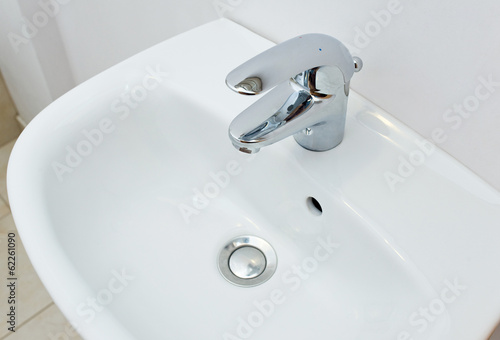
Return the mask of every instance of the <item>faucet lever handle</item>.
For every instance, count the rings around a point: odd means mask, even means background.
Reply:
[[[266,91],[304,71],[317,67],[326,66],[337,66],[343,74],[344,83],[348,83],[355,71],[356,62],[347,49],[341,42],[330,36],[322,34],[306,34],[286,41],[271,48],[254,57],[236,68],[226,76],[226,85],[234,91],[242,94],[253,95]]]

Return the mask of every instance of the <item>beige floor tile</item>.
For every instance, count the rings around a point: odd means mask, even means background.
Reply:
[[[8,200],[6,182],[6,177],[8,160],[11,152],[15,143],[15,140],[12,141],[0,147],[0,197],[4,199],[4,200],[8,205]]]
[[[500,324],[495,331],[489,339],[490,340],[500,340]]]
[[[0,199],[0,219],[1,219],[10,213],[10,210],[8,206],[5,201],[1,198]]]
[[[82,340],[82,339],[71,326],[64,316],[59,310],[56,305],[52,304],[49,307],[38,314],[32,319],[21,327],[14,333],[8,336],[5,340],[42,340],[46,339],[51,340]]]
[[[17,121],[16,122],[16,117],[17,111],[15,107],[9,94],[3,79],[0,74],[0,145],[4,144],[19,136],[21,130]]]
[[[15,277],[17,277],[16,286],[16,294],[17,326],[21,325],[52,303],[52,300],[34,270],[23,246],[14,224],[11,213],[0,220],[0,282],[6,282],[9,275],[7,268],[7,236],[10,231],[16,232],[16,262]],[[2,311],[5,309],[8,293],[3,284],[0,288],[0,306],[2,306]],[[6,327],[0,327],[0,338],[10,333]],[[6,320],[3,316],[0,320]],[[27,340],[32,338],[23,338]]]

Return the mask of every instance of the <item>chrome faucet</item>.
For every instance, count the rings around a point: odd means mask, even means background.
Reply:
[[[311,151],[325,151],[336,147],[343,139],[350,79],[354,73],[362,69],[362,60],[352,56],[344,45],[333,37],[322,34],[307,34],[289,40],[267,50],[239,66],[227,75],[226,82],[229,88],[241,94],[254,95],[272,89],[271,91],[241,113],[231,122],[229,129],[229,136],[234,146],[240,151],[247,153],[256,153],[264,146],[270,145],[293,134],[298,144]]]

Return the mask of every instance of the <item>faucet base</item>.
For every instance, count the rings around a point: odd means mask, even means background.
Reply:
[[[293,136],[297,143],[304,148],[311,151],[319,151],[317,152],[326,151],[332,149],[339,145],[342,142],[344,134],[343,131],[334,131],[336,132],[325,131],[329,127],[312,127],[301,131]],[[317,130],[324,130],[322,132]]]
[[[336,147],[342,142],[344,135],[346,115],[348,96],[344,94],[337,96],[332,102],[322,109],[327,111],[329,119],[305,129],[293,135],[294,138],[299,145],[308,150],[313,151],[326,151]]]

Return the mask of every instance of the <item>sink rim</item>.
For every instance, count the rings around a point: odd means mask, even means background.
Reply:
[[[65,297],[58,294],[57,292],[66,288],[80,286],[82,298],[93,295],[91,290],[81,287],[83,280],[62,251],[50,242],[56,239],[53,235],[45,233],[51,229],[36,228],[29,230],[29,226],[38,222],[29,217],[22,214],[23,208],[27,206],[33,209],[31,216],[44,217],[48,225],[50,218],[40,202],[40,197],[32,197],[33,192],[43,193],[41,174],[33,175],[31,168],[26,169],[27,158],[36,165],[33,159],[41,159],[41,155],[34,155],[30,145],[37,145],[39,140],[53,129],[53,116],[57,116],[57,112],[63,112],[67,105],[85,102],[87,97],[82,98],[82,94],[96,93],[106,90],[113,76],[126,68],[135,67],[134,60],[138,60],[136,56],[91,79],[68,93],[52,104],[39,115],[34,120],[25,130],[15,146],[9,163],[8,178],[9,195],[11,203],[12,213],[16,222],[20,226],[19,230],[29,255],[42,280],[59,306],[67,306],[64,302]],[[103,336],[96,331],[100,328],[107,329],[116,336],[116,330],[122,326],[110,312],[103,320],[101,325],[83,330],[84,335],[97,339]],[[68,274],[56,279],[50,274],[54,271],[50,268],[53,264],[47,259],[37,256],[46,250],[48,243],[54,246],[50,260],[57,259],[59,271]],[[230,99],[230,103],[236,107],[246,105],[240,97],[234,97],[234,100]],[[68,307],[62,311],[67,315],[75,317],[75,312]],[[132,338],[130,334],[123,330],[122,339]],[[150,49],[140,54],[144,56],[153,54]],[[352,91],[351,99],[360,97]],[[73,297],[73,301],[79,301],[78,298]],[[225,26],[229,21],[223,21]],[[266,41],[263,45],[271,44]]]

